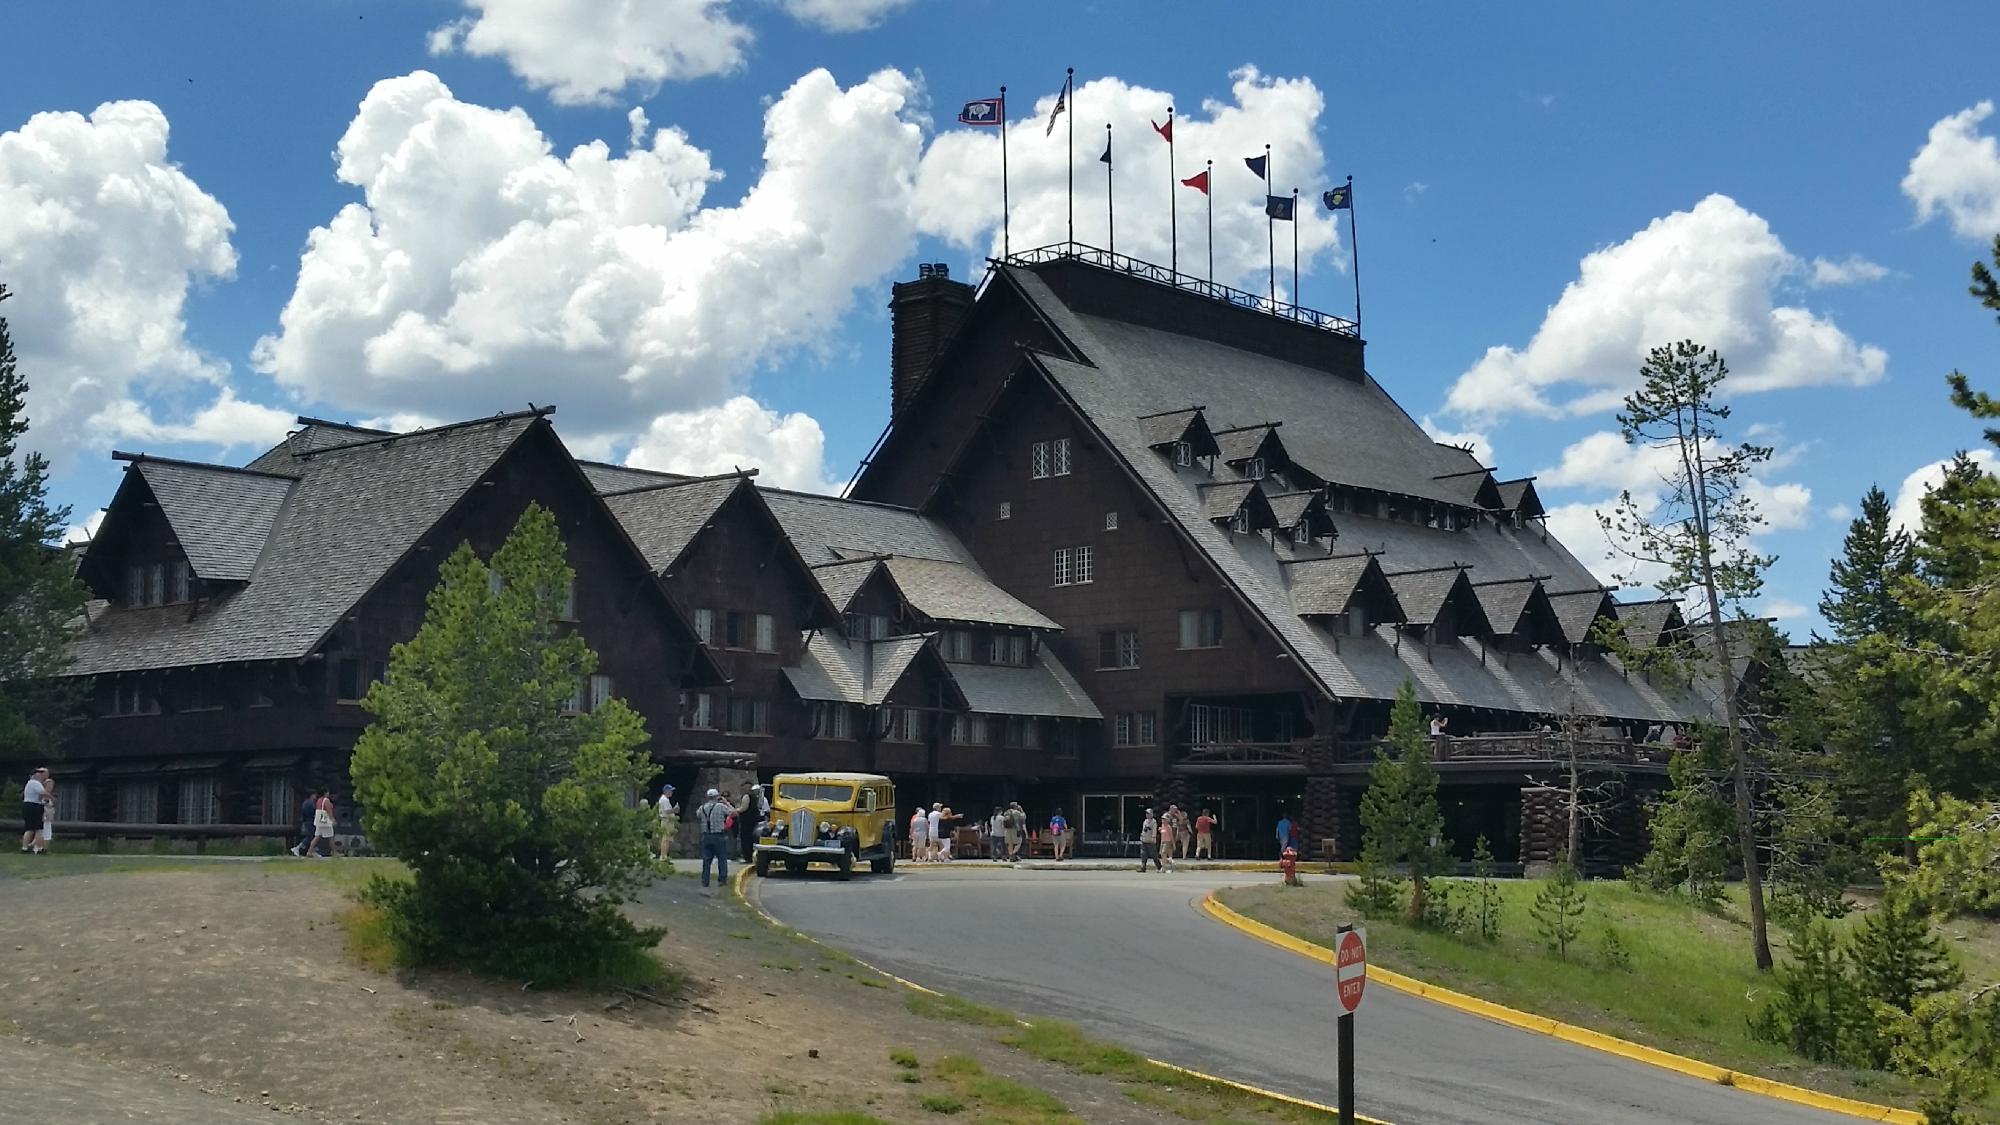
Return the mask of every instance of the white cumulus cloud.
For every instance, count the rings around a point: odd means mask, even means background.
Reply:
[[[90,514],[83,522],[69,526],[66,530],[63,539],[64,544],[74,544],[85,543],[92,539],[103,522],[106,513],[104,509],[98,509]]]
[[[1922,520],[1921,502],[1924,495],[1941,483],[1950,460],[1942,459],[1922,466],[1908,474],[1897,489],[1892,504],[1890,518],[1892,525],[1914,535],[1921,528]],[[1996,458],[1992,450],[1982,448],[1970,451],[1969,456],[1990,474],[1996,472]]]
[[[1103,249],[1115,238],[1116,252],[1165,265],[1171,257],[1174,207],[1178,209],[1179,271],[1200,278],[1207,272],[1206,205],[1200,191],[1176,185],[1169,204],[1169,147],[1151,126],[1166,123],[1172,94],[1108,77],[1080,82],[1051,135],[1046,126],[1057,95],[1053,87],[1039,97],[1018,89],[1009,93],[1008,160],[1012,207],[1010,244],[1015,252],[1067,240],[1069,176],[1074,169],[1076,239]],[[1302,271],[1307,274],[1338,245],[1337,229],[1319,203],[1319,191],[1330,183],[1318,135],[1325,99],[1311,79],[1268,77],[1247,66],[1232,73],[1231,98],[1181,106],[1173,128],[1176,179],[1193,178],[1213,159],[1215,280],[1263,293],[1268,289],[1267,224],[1260,181],[1243,162],[1271,145],[1271,192],[1285,196],[1300,188],[1298,231]],[[936,138],[924,160],[915,203],[919,227],[977,254],[997,256],[1002,246],[1001,150],[995,129],[953,129]],[[1291,224],[1276,223],[1279,300],[1290,291]],[[1105,123],[1112,123],[1115,231],[1106,207]],[[1309,292],[1303,303],[1338,311],[1347,299],[1344,292]],[[1068,148],[1069,115],[1074,115],[1075,149]]]
[[[741,66],[751,30],[730,17],[725,0],[464,0],[471,14],[433,30],[428,47],[435,56],[460,51],[477,56],[502,58],[517,76],[561,104],[603,104],[629,86],[649,93],[665,81],[692,79],[732,72]]]
[[[234,389],[224,386],[214,402],[202,408],[182,422],[159,422],[145,406],[128,399],[110,405],[93,417],[93,423],[103,431],[144,441],[176,443],[205,443],[227,449],[243,446],[267,447],[281,440],[294,425],[295,413],[237,399]]]
[[[1889,268],[1857,254],[1838,260],[1815,257],[1806,268],[1807,284],[1814,287],[1827,287],[1867,283],[1880,280],[1890,273]]]
[[[828,494],[838,493],[845,482],[830,480],[824,466],[824,435],[816,420],[802,413],[779,414],[744,396],[737,396],[714,407],[656,417],[628,455],[625,463],[636,468],[701,475],[758,467],[761,484]]]
[[[1989,99],[1939,120],[1931,127],[1926,142],[1912,159],[1900,188],[1915,205],[1918,220],[1925,223],[1942,212],[1959,236],[1984,241],[2000,233],[2000,139],[1979,131],[1979,126],[1994,113],[1995,103]]]
[[[911,5],[916,0],[779,0],[780,7],[800,21],[830,32],[850,32],[864,30],[879,25],[891,15]]]
[[[859,293],[872,293],[916,245],[909,215],[923,132],[909,117],[916,84],[893,70],[843,89],[822,69],[801,77],[767,110],[762,173],[735,204],[709,206],[705,195],[720,175],[683,132],[666,127],[619,155],[597,141],[558,155],[527,113],[460,102],[438,77],[424,71],[376,83],[338,144],[337,177],[363,194],[311,234],[278,332],[258,342],[257,367],[304,396],[366,414],[460,418],[533,401],[560,405],[566,439],[585,449],[600,449],[606,435],[631,435],[653,416],[705,409],[725,401],[758,365],[819,344],[835,330]]]
[[[184,308],[192,287],[234,276],[237,258],[230,241],[233,226],[225,207],[168,159],[169,119],[150,101],[105,102],[90,113],[37,113],[16,131],[0,132],[0,274],[14,295],[0,309],[10,326],[21,371],[30,383],[27,411],[34,427],[30,441],[61,464],[87,447],[123,436],[145,437],[156,424],[133,400],[141,396],[172,404],[199,401],[215,394],[227,368],[188,340]],[[242,418],[248,406],[225,393],[209,409]]]
[[[1525,347],[1495,346],[1458,379],[1448,395],[1447,408],[1465,417],[1492,417],[1516,411],[1545,415],[1588,414],[1614,407],[1638,382],[1638,369],[1650,348],[1688,337],[1718,350],[1732,365],[1728,390],[1738,393],[1815,385],[1859,385],[1877,381],[1888,359],[1882,348],[1858,343],[1829,320],[1801,307],[1777,305],[1774,292],[1781,281],[1802,267],[1761,218],[1723,195],[1710,195],[1692,208],[1657,219],[1622,243],[1591,252]]]

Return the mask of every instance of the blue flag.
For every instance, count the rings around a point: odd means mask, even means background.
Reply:
[[[958,117],[959,124],[982,126],[998,126],[1004,124],[1004,99],[996,97],[971,101],[964,104]]]
[[[1331,211],[1346,209],[1352,209],[1352,185],[1344,185],[1325,191],[1321,197],[1326,208]]]
[[[1267,216],[1274,220],[1287,221],[1293,221],[1294,214],[1295,197],[1289,196],[1267,195],[1266,210]]]
[[[1244,159],[1250,171],[1261,179],[1267,179],[1268,154]]]

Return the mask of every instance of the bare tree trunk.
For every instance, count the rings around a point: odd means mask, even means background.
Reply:
[[[1580,766],[1578,762],[1573,731],[1569,737],[1568,781],[1569,785],[1568,803],[1567,860],[1572,866],[1580,869],[1583,828],[1583,818],[1581,804]]]

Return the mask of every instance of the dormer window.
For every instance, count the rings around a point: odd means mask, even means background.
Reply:
[[[1178,467],[1187,467],[1192,465],[1193,460],[1192,447],[1191,443],[1184,441],[1178,441],[1173,444],[1171,453],[1172,463]]]
[[[1263,457],[1252,457],[1244,465],[1244,475],[1253,480],[1263,480],[1266,475],[1266,463]]]
[[[1251,517],[1247,508],[1239,508],[1232,517],[1230,523],[1232,532],[1240,534],[1248,534],[1251,529]]]

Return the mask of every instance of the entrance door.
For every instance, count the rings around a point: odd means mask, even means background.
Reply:
[[[1217,845],[1221,858],[1246,859],[1265,859],[1272,850],[1261,846],[1269,834],[1264,827],[1260,798],[1252,795],[1234,795],[1219,798],[1218,816],[1222,823],[1219,827]]]

